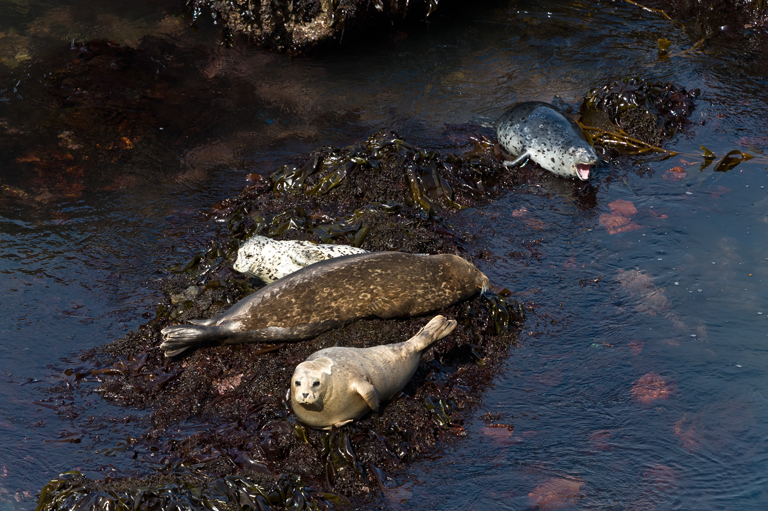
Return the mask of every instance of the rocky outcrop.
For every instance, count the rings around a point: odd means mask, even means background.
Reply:
[[[194,20],[208,11],[216,24],[221,26],[225,41],[230,44],[236,34],[246,34],[255,43],[263,47],[279,51],[302,52],[320,45],[358,38],[364,33],[379,32],[400,23],[427,20],[438,8],[438,0],[215,0],[189,0],[188,4],[193,11]]]

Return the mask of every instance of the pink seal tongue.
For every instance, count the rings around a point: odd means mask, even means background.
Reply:
[[[577,171],[581,180],[588,180],[589,177],[590,165],[586,164],[578,164],[576,165]]]

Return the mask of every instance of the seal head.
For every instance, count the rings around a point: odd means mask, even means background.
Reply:
[[[332,374],[332,369],[333,361],[326,357],[322,357],[317,359],[303,362],[295,370],[292,381],[293,381],[292,393],[296,402],[306,407],[321,410],[323,409],[323,398],[328,388],[330,378]]]
[[[587,141],[579,125],[568,116],[549,104],[541,102],[524,102],[513,106],[505,111],[496,124],[497,138],[501,146],[515,158],[503,164],[508,168],[523,163],[529,158],[544,169],[561,176],[575,178],[584,181],[588,180],[591,166],[599,161],[593,147]]]

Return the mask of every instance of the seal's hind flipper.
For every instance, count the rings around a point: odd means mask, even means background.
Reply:
[[[508,169],[510,169],[515,166],[516,166],[522,162],[530,157],[529,151],[525,151],[513,160],[511,161],[506,161],[502,164]]]
[[[179,349],[173,350],[164,351],[164,356],[168,358],[175,356],[187,350],[188,348],[189,347],[184,347]]]
[[[214,324],[214,320],[215,319],[212,318],[208,319],[197,319],[189,320],[189,323],[200,326],[211,326]]]
[[[374,315],[384,319],[390,319],[402,315],[397,304],[392,299],[384,297],[376,297],[369,305],[369,309]]]
[[[221,328],[216,327],[193,325],[176,325],[164,328],[161,332],[163,341],[159,347],[164,350],[167,357],[173,356],[182,352],[189,348],[211,341],[220,341],[224,339],[226,332],[222,332]]]
[[[435,342],[450,334],[455,329],[457,322],[454,320],[450,320],[441,315],[436,316],[415,335],[408,340],[406,344],[419,352],[421,352]]]

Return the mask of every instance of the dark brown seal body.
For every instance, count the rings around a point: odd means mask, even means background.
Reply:
[[[388,318],[417,316],[435,311],[463,300],[488,287],[489,279],[468,261],[453,255],[416,255],[397,252],[379,252],[340,257],[313,264],[274,282],[237,303],[224,314],[208,320],[194,321],[194,325],[171,326],[162,330],[163,341],[160,347],[171,357],[191,347],[210,342],[225,344],[256,342],[280,342],[304,340],[351,321],[369,316]]]

